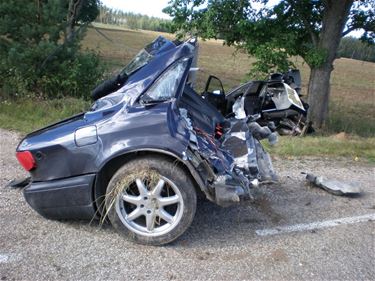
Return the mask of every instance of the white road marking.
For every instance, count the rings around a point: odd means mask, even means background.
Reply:
[[[265,236],[285,233],[305,231],[330,227],[346,224],[352,224],[369,221],[370,220],[375,220],[375,214],[366,214],[368,215],[357,216],[324,221],[308,223],[306,224],[299,224],[287,226],[282,226],[268,229],[256,230],[256,234],[260,236]]]
[[[4,254],[0,254],[0,263],[7,263],[9,259],[9,256]]]

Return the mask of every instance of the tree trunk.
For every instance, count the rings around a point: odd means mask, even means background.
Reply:
[[[354,0],[326,0],[324,3],[324,8],[322,24],[322,29],[319,35],[319,41],[316,47],[318,50],[322,50],[326,55],[324,63],[317,67],[311,67],[311,70],[308,89],[308,103],[310,105],[307,118],[307,125],[311,124],[316,128],[322,128],[328,115],[328,109],[330,89],[330,77],[333,69],[333,65],[345,25],[347,21],[351,6],[352,6]]]
[[[67,23],[66,34],[65,42],[69,43],[73,41],[75,37],[75,26],[82,7],[83,5],[83,1],[85,0],[70,0],[69,3],[67,19]]]
[[[308,112],[308,123],[312,122],[315,128],[321,128],[325,121],[328,114],[328,109],[330,89],[330,80],[331,74],[333,67],[328,64],[317,68],[312,68],[310,74],[308,90],[309,95],[308,98],[309,109]]]

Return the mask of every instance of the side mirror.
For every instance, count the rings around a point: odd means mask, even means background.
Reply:
[[[225,92],[222,83],[220,79],[212,75],[210,75],[206,83],[206,84],[204,92],[212,93],[216,95],[219,95],[224,94],[225,96]],[[220,92],[217,92],[218,91]]]

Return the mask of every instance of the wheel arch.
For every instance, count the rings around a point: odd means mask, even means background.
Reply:
[[[207,188],[202,180],[200,176],[194,168],[189,162],[185,161],[173,153],[168,151],[158,149],[150,148],[144,148],[135,150],[123,152],[111,158],[102,165],[98,172],[94,187],[93,194],[93,198],[99,215],[103,214],[104,203],[104,199],[107,187],[110,180],[119,168],[136,157],[145,156],[153,156],[160,157],[172,162],[177,162],[180,167],[186,171],[191,177],[193,181],[195,188],[197,192],[203,192],[206,197],[210,199],[210,195]]]

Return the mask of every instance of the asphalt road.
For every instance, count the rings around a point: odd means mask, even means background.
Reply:
[[[296,159],[284,160],[276,159],[274,163],[282,178],[282,184],[259,188],[256,201],[228,208],[221,208],[209,202],[200,202],[194,222],[186,234],[172,244],[164,247],[150,247],[135,244],[118,235],[110,225],[100,226],[96,223],[80,221],[53,221],[42,218],[27,205],[20,190],[5,187],[9,180],[26,175],[16,162],[13,152],[20,136],[0,129],[0,280],[144,280],[255,280],[375,280],[375,166],[346,159]],[[334,196],[324,191],[305,184],[301,171],[308,171],[345,180],[358,182],[363,191],[361,197],[351,198]],[[258,235],[268,229],[277,230],[275,234]],[[332,225],[332,220],[344,218]],[[294,232],[284,232],[286,226]],[[357,219],[364,215],[369,215],[364,219]],[[313,227],[318,225],[327,226],[323,228]],[[312,227],[307,230],[300,225]]]

